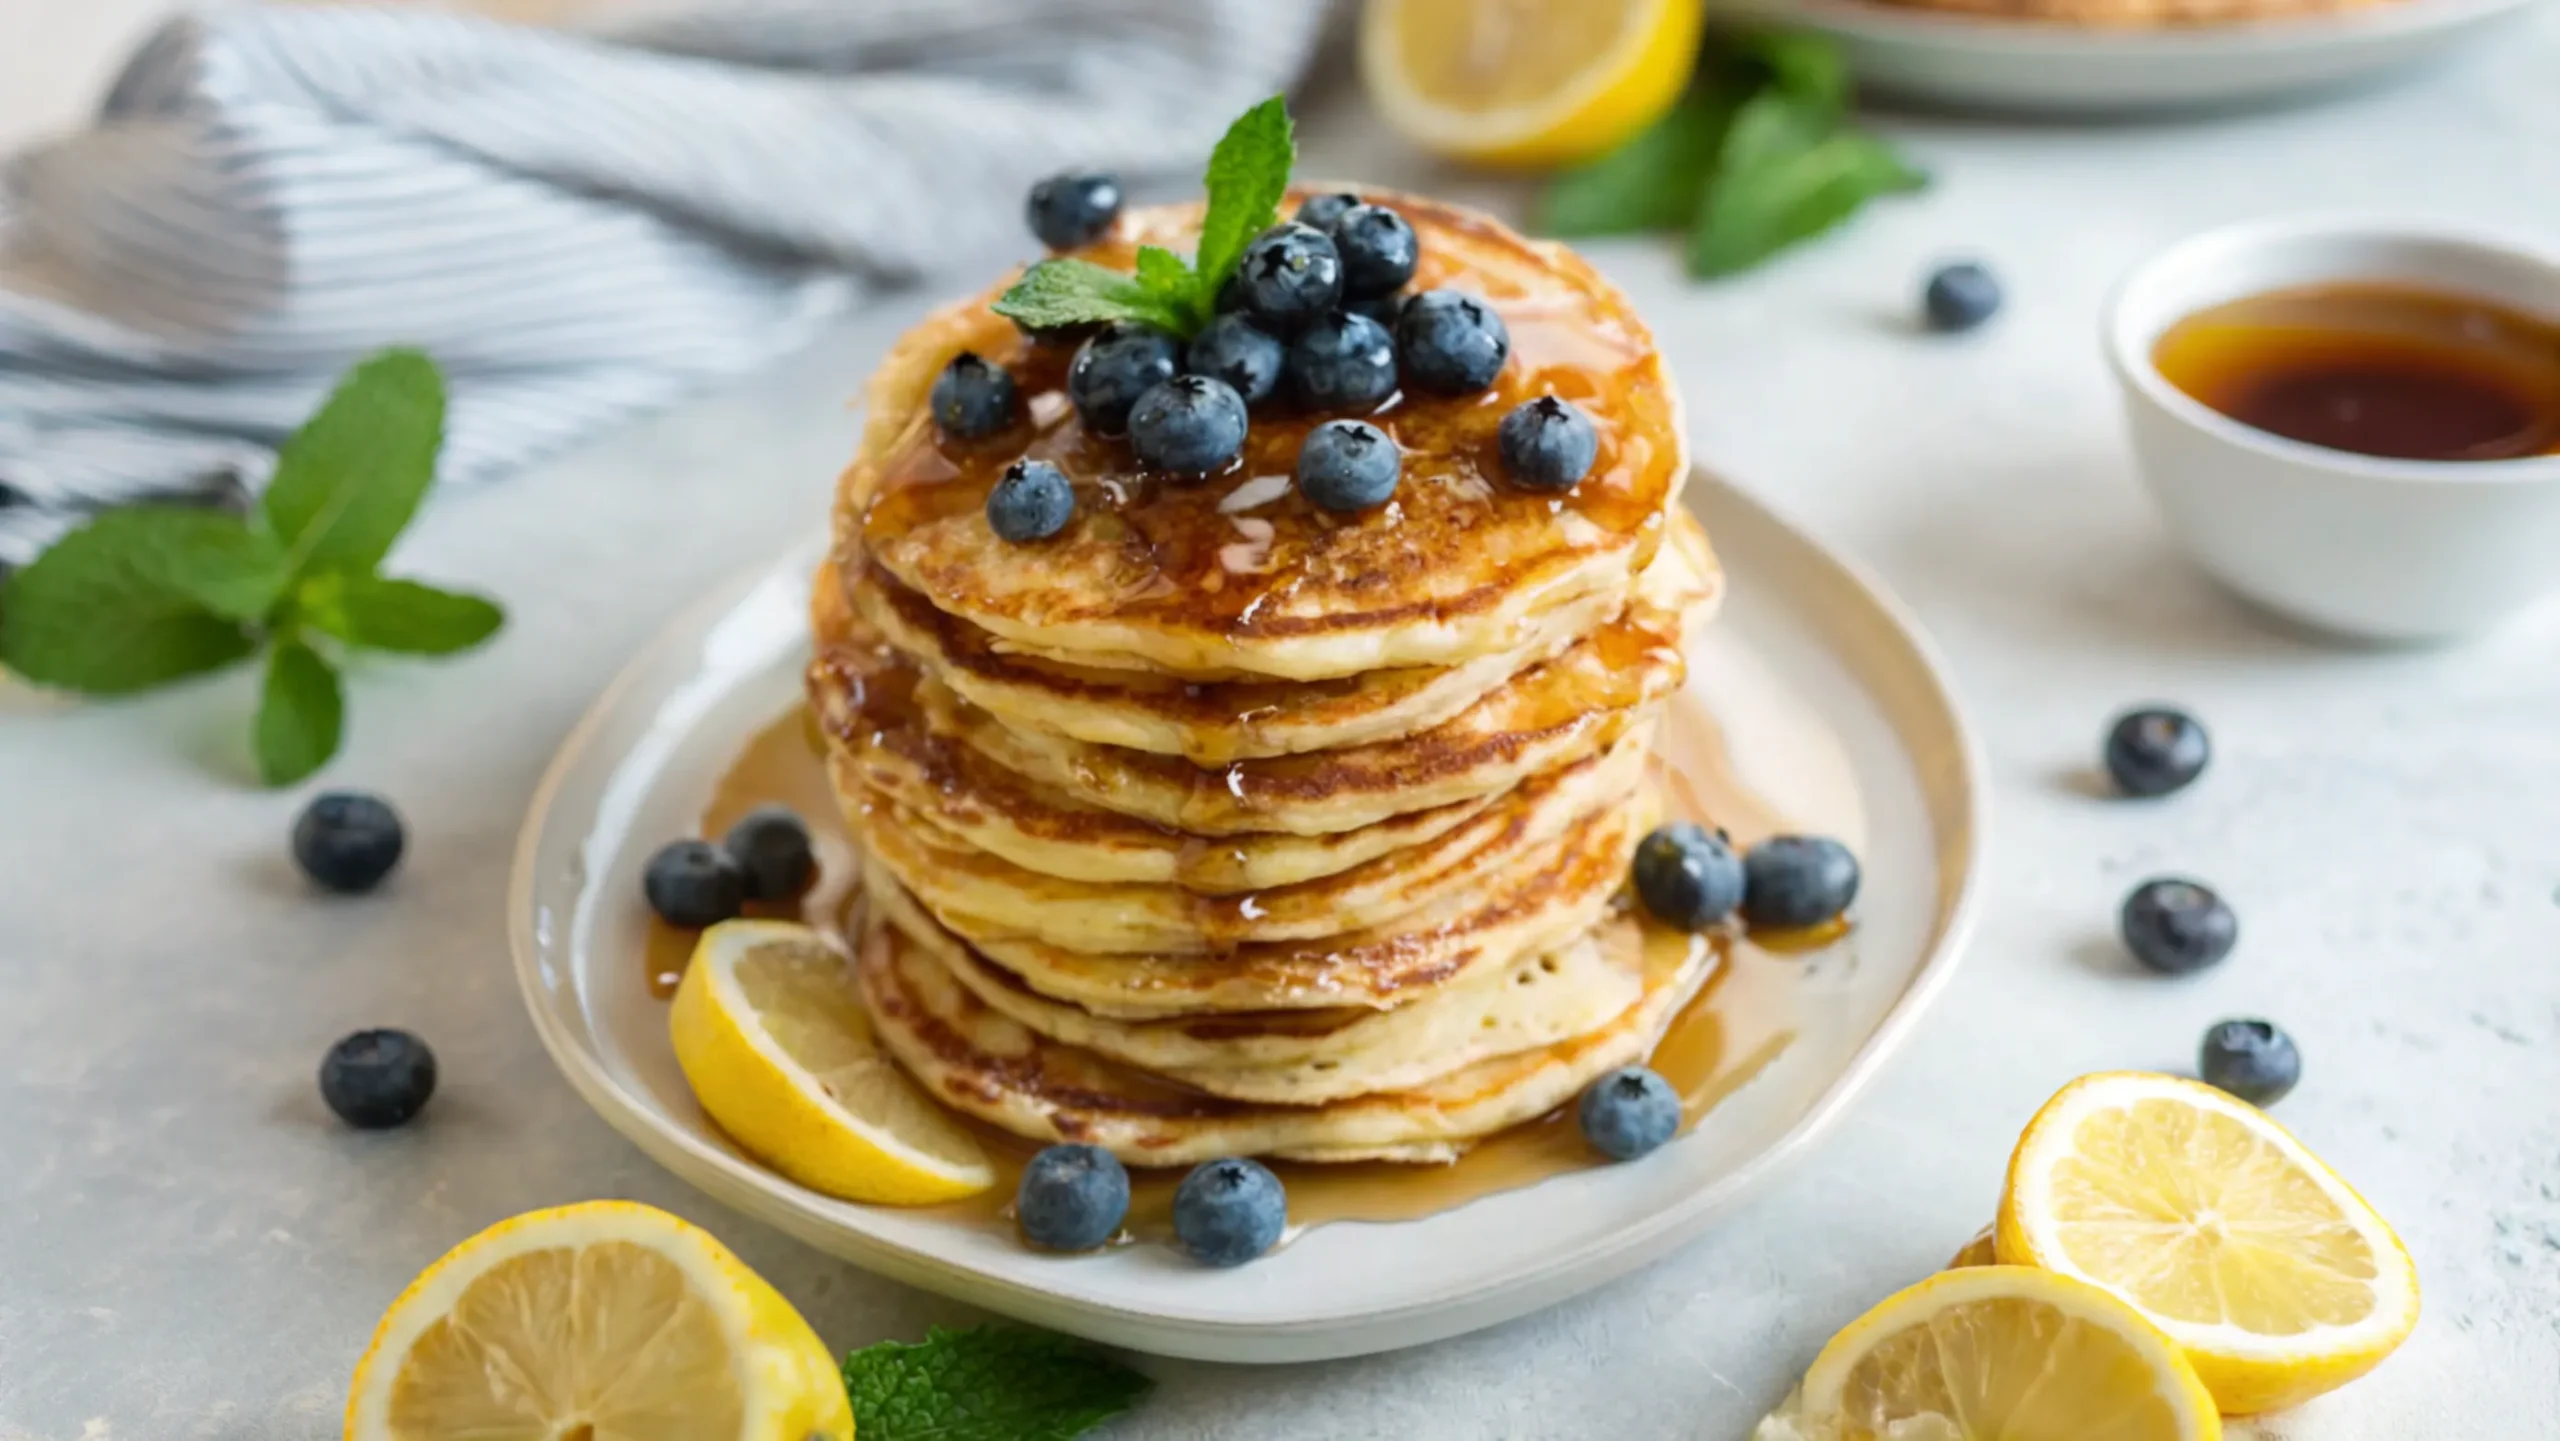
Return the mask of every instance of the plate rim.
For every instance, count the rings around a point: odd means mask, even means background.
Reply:
[[[2284,49],[2414,37],[2530,7],[2537,0],[2389,0],[2364,8],[2280,16],[2218,24],[2115,28],[2010,19],[1892,4],[1887,0],[1741,0],[1738,13],[1784,15],[1802,23],[1855,31],[1870,36],[1959,44],[2021,55],[2046,55],[2065,51],[2088,58],[2172,59],[2223,53],[2239,48]]]

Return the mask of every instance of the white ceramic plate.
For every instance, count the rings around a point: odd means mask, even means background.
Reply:
[[[2415,65],[2519,12],[2532,0],[2392,0],[2353,12],[2218,26],[2109,30],[1926,12],[1867,0],[1728,0],[1725,16],[1811,28],[1840,42],[1859,81],[1877,93],[1953,106],[2064,115],[2124,115],[2240,107],[2306,97]]]
[[[534,799],[517,858],[509,922],[520,981],[535,1024],[562,1071],[607,1120],[664,1165],[726,1203],[871,1270],[1044,1326],[1143,1351],[1229,1361],[1294,1361],[1394,1349],[1497,1323],[1597,1286],[1679,1245],[1828,1128],[1914,1022],[1952,967],[1973,915],[1983,808],[1981,765],[1936,661],[1901,609],[1865,577],[1745,495],[1701,474],[1689,489],[1729,569],[1731,599],[1696,651],[1687,702],[1712,710],[1742,777],[1789,819],[1856,838],[1867,868],[1858,930],[1789,983],[1803,1002],[1791,1044],[1675,1144],[1635,1165],[1573,1172],[1413,1222],[1324,1224],[1246,1269],[1210,1272],[1149,1244],[1068,1259],[1031,1253],[997,1228],[833,1200],[798,1187],[738,1153],[699,1112],[671,1055],[663,1005],[645,991],[639,870],[662,840],[689,832],[728,759],[798,698],[813,547],[729,588],[682,616],[637,659],[571,735]]]

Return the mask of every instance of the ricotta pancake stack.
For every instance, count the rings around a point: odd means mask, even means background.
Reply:
[[[1705,945],[1649,945],[1623,892],[1632,848],[1660,817],[1649,756],[1692,634],[1713,612],[1721,581],[1704,533],[1675,501],[1687,465],[1676,396],[1648,333],[1618,293],[1569,252],[1434,201],[1373,193],[1420,236],[1415,290],[1458,289],[1486,301],[1508,329],[1510,354],[1489,389],[1451,397],[1405,391],[1363,418],[1393,438],[1403,469],[1392,499],[1350,515],[1317,507],[1291,481],[1301,442],[1327,414],[1280,399],[1256,407],[1240,458],[1207,477],[1160,475],[1080,419],[1065,390],[1073,343],[1023,333],[978,297],[931,317],[897,345],[871,386],[862,448],[843,480],[812,607],[819,647],[808,676],[836,794],[866,853],[856,969],[873,1026],[887,1050],[939,1100],[1024,1138],[1097,1143],[1136,1165],[1177,1166],[1228,1155],[1436,1161],[1570,1100],[1595,1076],[1643,1059],[1712,964]],[[1598,430],[1597,460],[1569,491],[1532,489],[1507,478],[1495,431],[1513,407],[1548,394],[1573,402]],[[1020,391],[1018,419],[970,441],[938,427],[929,400],[937,375],[964,350],[1002,367]],[[1076,496],[1064,530],[1026,545],[992,530],[987,496],[1007,467],[1027,458],[1056,465]],[[1141,243],[1189,251],[1201,214],[1196,206],[1127,211],[1081,257],[1127,272]]]

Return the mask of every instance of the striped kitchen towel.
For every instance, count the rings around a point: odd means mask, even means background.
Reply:
[[[261,486],[278,444],[353,359],[386,344],[420,345],[445,366],[452,394],[445,480],[490,478],[707,380],[742,372],[798,344],[869,287],[1023,252],[1022,198],[1033,179],[1073,165],[1193,174],[1226,121],[1295,77],[1322,27],[1322,0],[700,0],[604,31],[571,33],[412,10],[265,8],[219,10],[169,23],[130,60],[90,130],[20,155],[0,169],[0,566],[24,561],[89,510],[139,497],[242,497]]]

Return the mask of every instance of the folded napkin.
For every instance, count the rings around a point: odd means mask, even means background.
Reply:
[[[1225,122],[1296,75],[1324,20],[1321,0],[708,0],[595,34],[541,30],[452,15],[369,9],[250,8],[179,19],[148,40],[110,90],[93,129],[16,157],[0,173],[0,566],[26,560],[90,509],[149,496],[242,497],[263,484],[276,445],[353,359],[385,344],[416,344],[440,360],[452,391],[444,480],[487,479],[711,378],[742,372],[798,343],[867,288],[1022,250],[1022,197],[1035,178],[1072,166],[1195,173]]]

